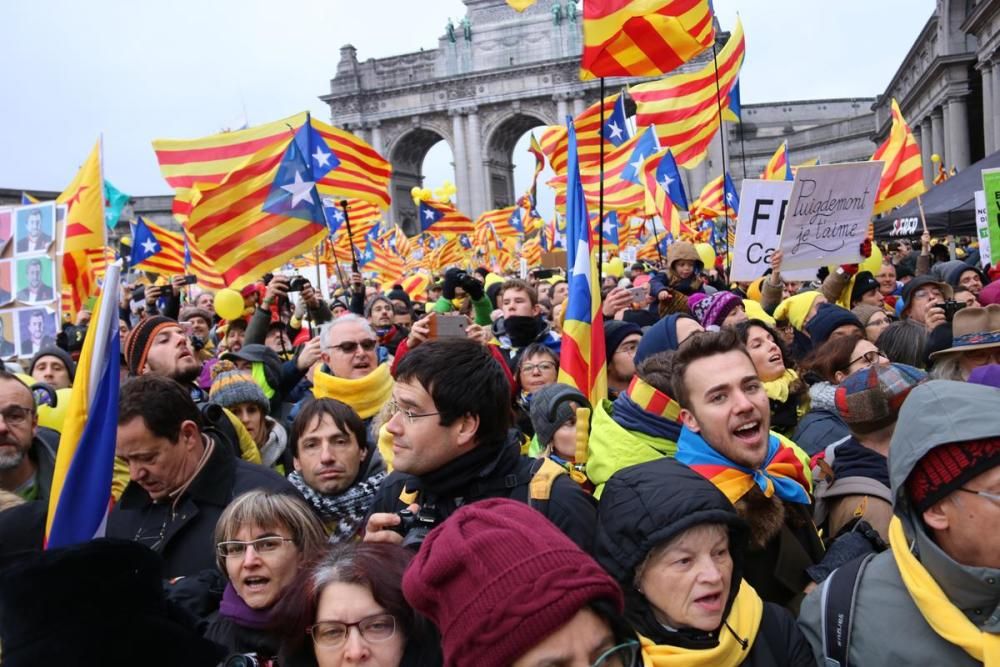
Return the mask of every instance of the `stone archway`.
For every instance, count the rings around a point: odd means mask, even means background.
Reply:
[[[540,114],[515,111],[499,119],[491,128],[487,128],[485,158],[487,197],[486,205],[491,208],[499,208],[513,204],[521,193],[514,192],[514,149],[517,142],[525,133],[534,128],[549,125],[551,121],[540,118]],[[525,155],[517,159],[527,159],[531,156]]]
[[[417,218],[417,210],[410,193],[413,187],[423,187],[424,176],[422,172],[424,159],[432,147],[440,141],[447,141],[446,137],[434,129],[422,126],[418,126],[402,134],[389,148],[389,158],[393,166],[391,181],[392,210],[390,219],[394,221],[409,235],[417,234],[420,230]]]

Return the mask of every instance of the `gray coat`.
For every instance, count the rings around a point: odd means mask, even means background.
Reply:
[[[1000,633],[1000,570],[964,566],[953,560],[938,547],[926,533],[919,515],[910,505],[905,492],[905,481],[919,460],[935,447],[945,444],[1000,435],[1000,390],[968,383],[939,380],[929,382],[914,389],[902,407],[891,444],[889,463],[895,515],[899,517],[915,554],[954,604],[973,622],[986,632]],[[850,663],[859,667],[868,665],[947,666],[981,665],[961,648],[945,641],[926,622],[904,585],[891,550],[875,557],[864,571],[856,599],[849,655]],[[799,624],[822,667],[823,661],[820,603],[825,583],[807,597],[800,608]]]

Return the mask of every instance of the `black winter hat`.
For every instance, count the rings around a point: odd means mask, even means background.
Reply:
[[[870,291],[879,289],[879,284],[870,271],[861,271],[856,274],[851,293],[850,302],[852,306],[862,299],[864,294]]]
[[[642,330],[639,324],[623,320],[606,320],[604,323],[604,330],[606,350],[606,357],[609,361],[624,339],[631,334],[641,334]]]
[[[76,365],[69,353],[61,348],[55,346],[51,346],[40,349],[32,358],[30,364],[28,373],[32,376],[36,363],[43,357],[55,357],[62,361],[68,372],[71,384],[75,378]]]
[[[822,303],[813,317],[806,326],[806,330],[812,342],[814,347],[818,346],[827,341],[834,330],[841,326],[849,324],[856,325],[860,334],[864,335],[864,328],[857,316],[850,311],[831,303]]]
[[[386,294],[389,300],[398,300],[404,302],[408,308],[412,307],[412,302],[407,292],[399,286],[393,286],[395,287]]]
[[[570,402],[575,402],[582,407],[591,408],[589,401],[580,391],[566,384],[555,383],[545,386],[531,395],[530,416],[539,443],[543,448],[550,443],[556,431],[575,414]]]
[[[164,598],[162,560],[154,551],[132,541],[100,539],[70,547],[35,553],[4,569],[0,575],[0,642],[2,646],[4,667],[34,667],[38,665],[59,665],[77,667],[96,665],[123,667],[137,664],[157,666],[189,665],[210,667],[218,664],[226,651],[200,636]]]

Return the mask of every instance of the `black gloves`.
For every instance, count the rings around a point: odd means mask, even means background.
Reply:
[[[451,300],[456,297],[456,287],[460,286],[463,276],[465,276],[465,272],[455,266],[447,270],[445,274],[442,294],[446,299]]]
[[[477,301],[483,297],[484,293],[484,287],[483,283],[476,279],[473,274],[463,273],[461,278],[460,285],[466,293],[470,296],[473,301]]]

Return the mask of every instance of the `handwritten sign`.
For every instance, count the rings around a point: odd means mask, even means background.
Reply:
[[[782,228],[780,247],[784,252],[783,268],[787,270],[812,268],[832,264],[855,263],[861,260],[860,247],[866,236],[883,166],[883,162],[861,162],[798,168]]]
[[[981,171],[984,188],[985,200],[987,212],[987,224],[989,232],[991,255],[992,264],[997,265],[1000,260],[1000,169],[985,169]]]
[[[980,264],[984,269],[991,264],[991,248],[989,232],[989,220],[986,202],[985,193],[982,189],[974,193],[975,213],[975,217],[978,241],[978,246],[980,254]]]

